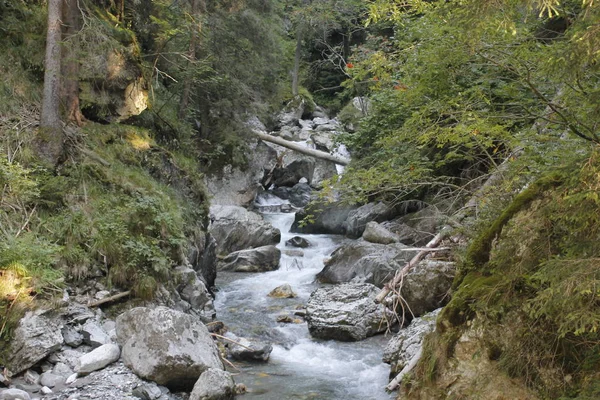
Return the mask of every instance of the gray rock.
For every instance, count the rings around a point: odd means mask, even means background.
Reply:
[[[24,380],[29,384],[38,385],[40,382],[40,374],[30,369],[26,371],[23,377]]]
[[[359,284],[349,283],[328,287],[319,288],[311,294],[307,304],[307,319],[309,331],[311,335],[318,338],[345,341],[358,341],[374,335],[387,329],[385,318],[394,318],[386,309],[373,301],[380,290],[376,286],[369,284]]]
[[[420,316],[436,309],[443,305],[448,299],[448,292],[452,284],[455,274],[455,264],[452,262],[429,260],[423,260],[412,269],[405,278],[401,291],[401,295],[410,307],[412,312],[416,316]]]
[[[235,398],[235,384],[230,373],[222,370],[210,368],[202,374],[196,383],[190,395],[190,400],[229,400]]]
[[[76,304],[70,304],[64,311],[66,319],[72,324],[81,324],[86,322],[87,320],[95,317],[95,314],[87,307],[80,304],[74,303]]]
[[[360,207],[357,209],[350,212],[345,223],[346,233],[347,236],[353,238],[359,238],[365,230],[367,223],[372,221],[381,222],[385,221],[395,216],[396,212],[394,209],[381,202],[376,203],[369,203]]]
[[[263,220],[261,216],[255,213],[250,212],[240,207],[230,206],[211,206],[211,216],[214,220],[209,229],[211,234],[217,240],[217,254],[226,255],[236,251],[279,243],[281,236],[280,230],[275,228],[268,222]]]
[[[72,383],[77,379],[78,375],[77,373],[74,373],[68,377],[65,382],[66,385],[70,385]]]
[[[72,347],[76,347],[80,346],[83,342],[83,335],[79,332],[72,326],[66,324],[61,331],[65,344],[66,344]]]
[[[407,327],[402,329],[392,337],[384,349],[383,360],[386,363],[391,364],[391,371],[393,375],[398,374],[421,348],[425,336],[435,330],[435,324],[441,308],[420,317],[413,319]]]
[[[339,124],[335,121],[331,120],[327,123],[322,125],[318,125],[315,129],[316,132],[330,132],[339,130],[340,128]]]
[[[40,385],[36,385],[20,383],[16,383],[15,385],[14,383],[14,388],[17,389],[30,393],[37,393],[41,390],[41,386]]]
[[[311,136],[311,140],[315,145],[316,149],[326,152],[330,152],[334,147],[334,142],[333,137],[335,133],[329,132],[317,132]]]
[[[188,254],[188,260],[193,268],[203,280],[209,290],[215,285],[217,270],[217,244],[215,238],[207,232],[197,232],[190,240],[190,250]]]
[[[80,357],[74,370],[80,375],[83,375],[103,368],[119,359],[121,353],[118,345],[114,344],[105,344]]]
[[[314,126],[314,122],[311,120],[304,120],[302,119],[298,121],[301,128],[308,128],[312,129]]]
[[[139,376],[148,379],[172,389],[191,390],[200,375],[209,368],[223,369],[218,350],[205,326],[197,319],[189,315],[163,307],[153,309],[138,307],[124,313],[117,318],[117,334],[119,342],[123,345],[122,354],[123,362]]]
[[[144,400],[155,400],[160,398],[163,394],[159,386],[154,383],[146,382],[141,385],[135,388],[132,394],[137,397]]]
[[[318,116],[313,119],[313,125],[316,126],[324,125],[330,123],[331,120],[329,118],[325,117]]]
[[[312,113],[312,117],[316,119],[317,118],[321,118],[328,119],[327,113],[326,112],[322,107],[318,106],[317,105]]]
[[[82,326],[81,333],[83,337],[84,342],[89,345],[95,348],[111,342],[109,336],[96,321],[90,319]]]
[[[61,362],[56,363],[56,364],[52,370],[52,373],[56,375],[61,376],[66,379],[67,378],[71,375],[73,374],[73,370],[66,364],[62,362]]]
[[[10,344],[9,357],[6,364],[8,371],[8,376],[11,377],[29,368],[60,348],[63,342],[63,337],[61,333],[62,323],[61,319],[41,311],[35,312],[28,312],[20,321],[14,332],[14,338]]]
[[[295,293],[290,285],[286,283],[273,289],[268,295],[269,297],[278,298],[293,298],[297,297],[296,293]]]
[[[315,166],[311,186],[315,188],[321,188],[323,185],[323,181],[332,178],[338,174],[337,168],[335,163],[326,160],[318,159],[315,162]]]
[[[42,387],[40,391],[43,393],[41,394],[48,395],[53,393],[53,392],[49,387],[45,386],[43,387]]]
[[[263,246],[254,249],[244,250],[234,252],[225,257],[219,267],[219,269],[224,271],[245,272],[260,272],[271,271],[279,269],[281,252],[274,246]]]
[[[286,246],[296,247],[301,248],[306,248],[311,246],[310,242],[304,238],[303,238],[299,236],[295,236],[285,242]]]
[[[286,186],[290,187],[299,183],[302,178],[306,178],[309,185],[312,181],[315,167],[315,161],[311,158],[304,158],[294,161],[282,168],[275,168],[273,172],[273,183],[277,186]]]
[[[306,206],[310,202],[312,193],[312,188],[306,183],[298,183],[293,186],[289,193],[289,199],[290,203],[296,207],[302,208]]]
[[[267,362],[273,349],[272,345],[258,341],[249,339],[236,337],[235,335],[230,335],[235,342],[240,344],[230,343],[228,345],[228,353],[229,357],[236,360],[249,361],[256,361]]]
[[[356,207],[353,207],[337,203],[317,203],[311,205],[305,209],[300,211],[295,214],[295,219],[290,231],[295,233],[316,234],[346,234],[345,222],[349,214]]]
[[[221,170],[206,176],[206,186],[211,198],[211,204],[216,205],[230,205],[245,206],[249,205],[253,202],[257,191],[261,188],[260,182],[264,174],[264,169],[269,170],[275,165],[277,158],[277,151],[272,148],[261,141],[257,140],[258,141],[249,143],[249,151],[246,153],[247,157],[247,164],[244,168],[228,165],[224,166]]]
[[[317,279],[323,283],[363,282],[369,283],[381,287],[394,275],[397,269],[401,267],[415,255],[417,251],[403,251],[408,247],[400,243],[386,245],[367,242],[363,240],[358,240],[347,243],[336,249],[325,263],[325,267],[317,274]]]
[[[48,372],[43,373],[40,378],[40,384],[47,387],[52,388],[58,385],[63,385],[66,379],[66,378],[60,375],[58,375],[48,371]]]
[[[294,125],[298,123],[302,116],[304,112],[306,105],[305,100],[299,97],[296,97],[290,101],[278,115],[277,119],[279,126]]]
[[[417,212],[408,214],[393,220],[382,223],[385,228],[398,235],[400,241],[408,245],[419,246],[424,246],[436,235],[439,230],[446,222],[446,216],[437,207],[431,206],[423,209]]]
[[[400,241],[398,235],[394,234],[378,223],[374,221],[370,221],[366,225],[365,231],[363,233],[362,238],[367,241],[373,243],[383,244],[387,244],[396,243]]]
[[[26,392],[22,390],[18,389],[6,389],[0,391],[0,400],[29,400],[31,399],[30,395]]]
[[[177,284],[176,289],[180,294],[182,299],[188,302],[193,309],[209,318],[214,314],[214,307],[211,311],[207,306],[212,306],[212,297],[209,292],[204,283],[199,279],[195,270],[184,266],[176,267],[173,273],[175,281]]]

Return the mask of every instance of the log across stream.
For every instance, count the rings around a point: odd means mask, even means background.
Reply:
[[[309,241],[313,246],[302,250],[302,257],[285,254],[287,250],[297,249],[285,246],[285,241],[294,236],[289,230],[294,218],[294,214],[265,214],[265,218],[282,231],[282,238],[278,247],[282,250],[281,268],[276,271],[255,274],[221,273],[217,281],[218,290],[215,303],[219,317],[237,336],[252,337],[272,343],[274,348],[268,363],[235,363],[242,370],[235,378],[236,382],[245,384],[249,392],[243,397],[267,400],[298,399],[336,399],[385,400],[393,398],[384,389],[388,382],[389,366],[381,361],[383,348],[388,338],[378,336],[359,342],[346,343],[313,339],[308,332],[307,324],[294,315],[295,310],[303,307],[311,293],[320,285],[315,282],[315,275],[323,268],[323,260],[345,239],[341,236],[327,235],[300,235]],[[272,289],[288,282],[299,297],[291,299],[276,299],[266,296]],[[288,315],[297,323],[277,323],[277,316]]]

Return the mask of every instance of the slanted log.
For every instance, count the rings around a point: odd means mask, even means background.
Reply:
[[[333,162],[340,165],[345,166],[351,161],[343,157],[337,156],[318,150],[308,148],[301,145],[297,143],[289,141],[284,139],[259,132],[253,131],[256,136],[262,140],[276,144],[309,156]]]

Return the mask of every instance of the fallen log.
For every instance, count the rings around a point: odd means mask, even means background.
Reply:
[[[333,162],[340,165],[345,166],[351,161],[343,157],[333,155],[329,153],[314,149],[308,148],[297,143],[293,142],[277,137],[262,133],[257,131],[253,131],[256,136],[262,140],[276,144],[297,152],[313,157]]]
[[[115,301],[128,296],[131,294],[131,291],[125,291],[109,297],[107,297],[103,299],[88,303],[88,307],[94,307],[107,303]]]
[[[394,391],[401,384],[402,380],[416,365],[420,359],[422,354],[422,347],[417,352],[411,359],[410,361],[394,379],[387,385],[386,389],[389,391]]]

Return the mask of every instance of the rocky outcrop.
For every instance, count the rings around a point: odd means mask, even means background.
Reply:
[[[209,290],[215,285],[215,282],[217,270],[217,243],[214,237],[207,232],[199,232],[194,240],[188,253],[188,260],[193,268],[201,277]]]
[[[344,224],[346,235],[351,238],[359,238],[363,233],[366,227],[366,224],[371,221],[380,222],[386,221],[392,218],[396,215],[396,211],[392,208],[381,202],[376,203],[369,203],[351,211],[348,216]]]
[[[310,334],[317,338],[345,341],[358,341],[386,330],[387,326],[385,320],[386,316],[392,320],[392,315],[385,313],[384,308],[376,304],[374,300],[379,290],[376,286],[364,283],[360,284],[349,283],[328,287],[319,288],[311,294],[307,304],[306,317]]]
[[[37,311],[35,312],[28,312],[20,321],[14,333],[14,338],[10,345],[9,356],[6,366],[9,377],[19,373],[34,365],[52,353],[60,348],[63,343],[63,337],[61,332],[62,324],[62,319],[46,311]]]
[[[119,342],[122,346],[122,361],[139,376],[174,389],[191,390],[201,374],[210,368],[223,369],[223,365],[219,359],[218,350],[205,326],[197,319],[189,315],[163,307],[153,309],[138,307],[124,313],[117,318],[117,335]]]
[[[101,369],[118,360],[120,356],[120,349],[118,345],[114,344],[105,344],[86,354],[79,358],[74,371],[81,375],[83,375]]]
[[[235,396],[235,384],[230,373],[219,369],[210,368],[203,373],[195,384],[193,389],[188,400],[232,400]]]
[[[306,179],[309,185],[311,184],[315,167],[315,161],[311,158],[308,157],[297,160],[282,168],[276,168],[273,172],[273,182],[275,185],[280,187],[285,186],[292,187],[298,183],[299,183],[302,178]]]
[[[209,321],[216,314],[212,301],[213,299],[206,286],[202,280],[198,278],[196,271],[187,267],[182,266],[175,268],[173,272],[174,280],[177,284],[176,289],[180,295],[182,300],[187,302],[192,310],[204,319]]]
[[[375,221],[371,221],[366,224],[365,230],[363,233],[362,238],[367,241],[372,243],[385,244],[397,243],[400,242],[398,235],[395,234],[384,227]]]
[[[345,222],[351,212],[355,207],[344,205],[337,203],[318,203],[296,213],[294,222],[291,228],[291,232],[309,234],[346,234],[346,229]]]
[[[383,357],[383,361],[391,365],[391,376],[399,373],[421,349],[424,338],[427,334],[434,331],[437,317],[441,308],[417,318],[413,319],[407,327],[403,328],[391,338],[384,350]]]
[[[258,190],[261,189],[260,182],[264,174],[264,170],[271,170],[275,164],[277,159],[277,152],[272,148],[258,139],[257,141],[249,144],[247,165],[242,168],[229,165],[224,166],[221,170],[215,173],[207,175],[206,180],[206,186],[208,191],[211,196],[211,204],[216,205],[230,205],[245,206],[249,205],[253,202]]]
[[[210,233],[217,240],[217,250],[219,254],[226,255],[235,251],[259,247],[279,243],[281,236],[281,232],[266,221],[258,214],[248,211],[241,207],[231,206],[211,206],[211,218],[213,221],[209,229]]]
[[[371,283],[381,288],[406,261],[410,260],[417,252],[413,251],[403,251],[408,247],[400,243],[387,245],[371,243],[359,239],[343,245],[333,252],[329,260],[327,260],[323,269],[317,276],[320,282],[325,283],[364,282]]]
[[[263,246],[257,248],[233,252],[223,259],[219,266],[219,269],[224,271],[245,272],[264,272],[279,269],[281,252],[274,246]]]
[[[420,316],[436,309],[445,303],[448,299],[448,293],[455,275],[455,264],[452,262],[439,261],[426,259],[418,263],[405,277],[401,290],[401,294],[415,316]]]

